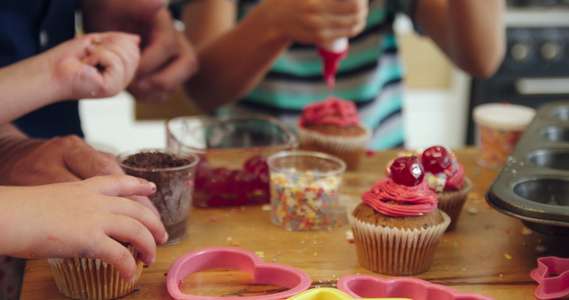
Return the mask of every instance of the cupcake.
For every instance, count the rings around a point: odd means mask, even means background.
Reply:
[[[303,109],[297,129],[300,145],[303,150],[308,150],[322,152],[338,157],[345,161],[348,169],[356,169],[361,158],[364,154],[368,143],[371,137],[371,130],[367,127],[361,124],[361,119],[354,103],[350,101],[344,100],[330,96],[326,99],[322,101],[308,105]]]
[[[469,178],[465,177],[463,166],[457,160],[455,155],[443,146],[433,146],[422,152],[421,161],[425,171],[425,178],[429,185],[429,188],[436,192],[439,203],[438,207],[449,215],[451,219],[451,223],[446,231],[455,229],[469,193],[473,187],[473,183]]]
[[[118,271],[112,266],[98,259],[76,258],[58,258],[56,259],[48,259],[49,264],[54,276],[55,281],[59,291],[67,297],[75,299],[94,299],[101,300],[118,298],[127,295],[136,289],[142,274],[143,262],[137,259],[137,270],[134,282],[126,282],[120,276]],[[132,245],[128,245],[128,249],[134,257],[138,258],[138,252]]]
[[[448,215],[437,208],[437,198],[435,193],[429,189],[428,184],[424,177],[423,167],[416,156],[397,157],[390,167],[391,177],[380,178],[369,190],[361,194],[362,201],[348,216],[354,236],[358,259],[361,266],[373,272],[388,275],[410,275],[422,273],[428,270],[432,263],[436,249],[445,231],[450,223],[450,219]]]

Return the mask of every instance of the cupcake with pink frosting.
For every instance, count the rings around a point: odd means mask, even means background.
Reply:
[[[445,231],[450,223],[450,217],[438,208],[437,195],[429,188],[422,165],[418,158],[414,156],[397,157],[389,168],[391,176],[382,178],[373,185],[370,190],[364,192],[361,197],[362,201],[348,216],[354,236],[358,259],[361,266],[374,272],[387,275],[410,275],[422,273],[428,270],[432,263],[436,249]]]
[[[447,231],[455,229],[469,193],[473,187],[473,183],[469,178],[465,177],[463,166],[458,162],[456,156],[449,150],[442,146],[435,146],[425,149],[420,157],[425,170],[425,179],[428,183],[430,188],[437,194],[440,209],[447,213],[451,218],[451,223]]]
[[[358,113],[357,108],[353,102],[330,96],[325,100],[307,105],[303,109],[297,129],[300,145],[303,150],[319,151],[333,155],[344,160],[348,169],[356,169],[366,150],[366,147],[371,137],[371,129],[361,124],[361,118]]]
[[[469,193],[472,190],[473,184],[471,180],[465,176],[463,166],[458,161],[454,153],[444,146],[436,145],[423,150],[418,150],[410,152],[403,152],[398,156],[413,156],[418,157],[424,168],[425,174],[425,179],[428,183],[430,189],[436,193],[439,203],[437,207],[449,215],[451,219],[451,223],[446,231],[450,231],[455,229]],[[389,166],[386,171],[386,176],[391,176]]]

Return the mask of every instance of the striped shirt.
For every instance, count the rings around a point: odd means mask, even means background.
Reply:
[[[329,92],[322,74],[322,61],[314,46],[295,44],[278,58],[267,75],[249,95],[236,104],[224,107],[217,112],[221,115],[251,113],[263,113],[278,117],[282,122],[294,130],[303,107],[312,102],[320,101],[331,95],[356,102],[363,123],[373,129],[374,134],[368,148],[379,150],[403,145],[404,137],[402,114],[403,91],[402,80],[404,71],[398,53],[398,45],[393,29],[393,24],[396,14],[402,11],[402,2],[398,0],[370,0],[367,24],[363,32],[349,41],[348,57],[340,63],[334,90]],[[240,16],[244,16],[259,0],[237,0]]]

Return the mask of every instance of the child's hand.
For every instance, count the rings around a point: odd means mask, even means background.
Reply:
[[[140,253],[140,259],[145,263],[149,264],[153,262],[156,254],[156,242],[163,243],[167,241],[166,231],[158,216],[143,205],[123,197],[134,195],[148,196],[155,192],[156,186],[145,180],[125,175],[96,177],[82,181],[30,187],[0,187],[0,235],[4,241],[0,247],[0,253],[29,258],[56,258],[73,257],[98,258],[116,267],[125,280],[133,280],[136,270],[135,261],[122,243],[129,243],[135,246]]]
[[[137,69],[140,58],[140,52],[139,47],[140,37],[136,35],[116,32],[90,34],[66,42],[54,48],[49,55],[54,64],[54,75],[57,83],[65,93],[65,99],[97,98],[114,96],[124,89],[131,82]]]
[[[339,38],[356,36],[364,29],[368,12],[368,0],[269,0],[258,3],[258,11],[273,25],[268,28],[273,28],[288,38],[300,43],[313,44],[319,45],[333,40]]]

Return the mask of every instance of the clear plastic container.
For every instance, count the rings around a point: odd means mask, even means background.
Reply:
[[[476,124],[476,137],[475,139],[478,150],[478,156],[477,161],[480,165],[491,168],[501,168],[505,163],[507,158],[513,151],[519,139],[535,115],[536,111],[532,108],[524,106],[506,103],[491,103],[477,106],[473,111],[473,118]]]
[[[336,225],[337,215],[337,203],[343,174],[346,169],[346,165],[344,161],[334,156],[319,152],[309,151],[285,151],[274,154],[267,159],[270,171],[271,191],[271,219],[273,223],[285,229],[293,231],[314,231],[331,229]]]
[[[192,198],[194,207],[211,207],[256,204],[266,204],[270,203],[269,188],[269,172],[266,158],[273,153],[285,150],[292,150],[299,146],[297,137],[286,127],[275,118],[262,115],[249,115],[245,116],[225,117],[192,116],[180,117],[168,120],[166,124],[167,130],[167,146],[169,150],[179,154],[190,153],[197,154],[200,158],[196,171],[195,190]]]
[[[174,244],[183,241],[187,236],[187,226],[192,200],[194,174],[199,158],[195,155],[186,155],[182,157],[163,149],[141,149],[118,154],[114,159],[127,175],[143,178],[156,184],[157,190],[155,194],[148,197],[160,213],[161,220],[168,232],[169,238],[166,244]],[[148,165],[148,161],[160,161],[167,164],[171,163],[172,159],[167,160],[155,158],[157,156],[167,155],[172,158],[177,160],[184,158],[184,165],[174,166],[156,167],[154,163]],[[140,154],[145,155],[144,159],[132,162],[131,159]]]

